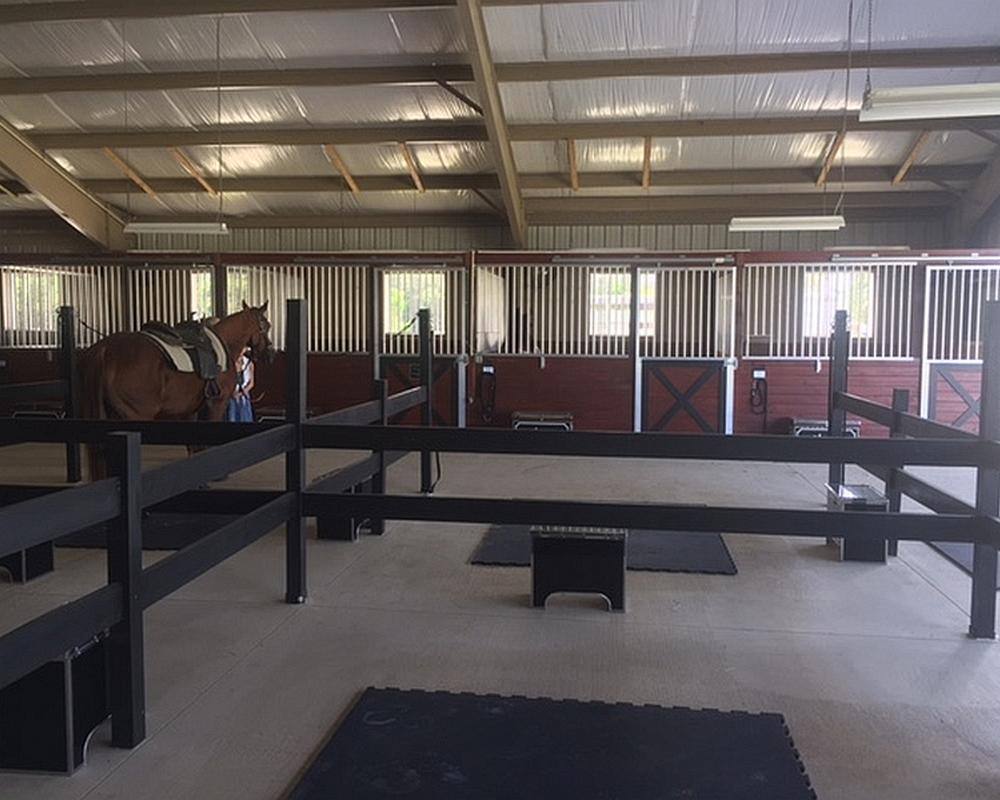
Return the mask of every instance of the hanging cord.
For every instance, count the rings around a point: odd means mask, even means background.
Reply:
[[[866,76],[865,87],[863,97],[863,107],[869,104],[872,91],[871,70],[873,39],[872,33],[873,29],[873,6],[874,0],[868,0],[867,31],[866,64]]]
[[[122,69],[125,74],[128,70],[126,25],[127,21],[123,19],[121,23],[120,33],[121,37]],[[129,128],[129,114],[130,96],[127,81],[123,90],[123,102],[124,130],[127,138]],[[126,213],[130,219],[132,215],[131,189],[132,185],[132,180],[126,180]],[[124,158],[127,163],[130,161],[130,151],[127,146],[124,150]]]
[[[77,317],[78,326],[84,330],[88,331],[95,334],[100,338],[106,338],[107,334],[92,326],[80,317]]]
[[[734,71],[732,86],[732,120],[734,124],[734,132],[731,137],[731,187],[731,194],[735,194],[736,188],[736,144],[735,123],[737,118],[738,86],[739,77]],[[734,0],[734,22],[733,29],[734,33],[733,46],[734,61],[738,56],[739,48],[739,20],[740,0]]]
[[[840,195],[834,210],[834,215],[842,213],[846,192],[846,137],[847,133],[853,63],[853,44],[854,12],[855,4],[854,0],[849,0],[847,36],[848,38],[847,65],[845,83],[845,92],[841,130],[840,134],[841,140],[840,144],[841,188]]]
[[[217,80],[216,95],[217,129],[217,192],[218,196],[217,217],[217,223],[221,226],[223,220],[224,206],[223,177],[222,93],[221,37],[221,27],[222,15],[216,17],[216,76]]]

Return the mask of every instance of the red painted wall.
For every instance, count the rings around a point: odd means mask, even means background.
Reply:
[[[370,400],[374,397],[374,388],[372,362],[370,356],[354,355],[310,354],[308,360],[307,409],[317,414],[336,410]],[[255,397],[261,396],[257,404],[258,409],[271,408],[284,409],[286,398],[286,375],[284,353],[279,353],[273,363],[268,365],[258,365],[256,369],[256,387],[253,393]]]
[[[496,410],[493,426],[510,428],[512,412],[520,411],[573,412],[576,430],[600,430],[631,431],[632,397],[631,361],[627,359],[563,358],[545,357],[543,369],[537,357],[488,357],[484,360],[496,367]],[[483,426],[478,402],[474,402],[469,408],[468,421],[469,426]],[[475,378],[479,372],[478,365],[474,365],[469,383],[469,394],[475,398]]]
[[[0,349],[0,361],[6,362],[5,366],[0,367],[0,383],[23,383],[58,379],[58,355],[56,350],[34,349]]]
[[[767,433],[786,434],[792,417],[823,419],[827,417],[828,361],[821,361],[821,371],[817,373],[814,361],[774,361],[747,359],[741,361],[736,373],[734,404],[734,433],[763,433],[763,417],[753,414],[749,403],[754,368],[766,368],[768,383],[768,414]],[[886,405],[890,404],[893,388],[909,389],[911,394],[911,412],[919,409],[920,366],[918,361],[895,362],[854,360],[849,369],[848,390],[852,393]],[[864,420],[862,427],[863,436],[886,436],[886,429]]]

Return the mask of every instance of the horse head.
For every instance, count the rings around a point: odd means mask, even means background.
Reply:
[[[269,336],[271,324],[267,316],[269,301],[265,301],[260,307],[249,306],[244,300],[241,313],[248,319],[248,338],[245,345],[250,348],[252,360],[268,363],[273,362],[275,355],[275,348]]]

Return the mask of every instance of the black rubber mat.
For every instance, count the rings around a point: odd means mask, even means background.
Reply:
[[[664,800],[685,798],[709,800],[811,800],[816,798],[781,715],[543,699],[368,688],[288,796],[289,800],[367,799],[397,797],[421,800]]]
[[[238,515],[166,513],[153,513],[144,516],[142,521],[144,550],[179,550],[201,539],[230,522],[240,517]],[[56,545],[60,547],[95,548],[106,548],[107,523],[104,523],[72,534],[57,541]]]
[[[636,530],[629,532],[627,546],[627,566],[629,570],[679,572],[733,575],[737,573],[737,568],[721,535],[714,534]],[[531,539],[529,526],[493,525],[483,536],[470,559],[471,564],[495,566],[529,566],[531,561]]]
[[[972,574],[974,545],[970,543],[950,542],[928,542],[928,545],[971,576]],[[997,589],[1000,590],[1000,565],[998,565],[997,576]]]

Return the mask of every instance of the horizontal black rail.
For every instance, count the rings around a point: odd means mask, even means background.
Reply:
[[[804,438],[781,436],[736,436],[645,433],[615,433],[524,431],[406,427],[347,427],[310,427],[303,430],[303,445],[308,448],[397,450],[500,454],[549,455],[631,458],[648,458],[806,463],[862,463],[892,465],[993,466],[1000,462],[1000,444],[981,440],[964,441],[902,439]]]
[[[1000,545],[1000,521],[992,518],[949,515],[757,508],[751,507],[710,507],[689,505],[463,497],[436,497],[356,494],[332,495],[305,493],[304,506],[306,515],[331,514],[343,517],[377,516],[381,518],[400,520],[506,524],[571,525],[662,530],[666,536],[671,531],[813,537],[849,537],[904,540],[969,542]]]
[[[141,577],[141,606],[146,608],[164,598],[286,522],[295,507],[295,497],[293,493],[285,493],[261,507],[222,527],[144,570]]]
[[[896,412],[890,407],[847,393],[836,393],[835,397],[836,405],[848,412],[852,413],[883,426],[891,428],[896,424],[899,433],[915,438],[940,439],[979,440],[977,436],[970,432],[905,412]]]
[[[44,420],[19,418],[15,419],[0,419],[0,445],[28,442],[55,442],[78,441],[84,443],[103,443],[109,434],[117,432],[139,432],[144,445],[221,445],[285,424],[280,422],[243,423],[229,422],[145,421],[58,419]]]
[[[934,486],[906,471],[872,465],[858,465],[864,470],[888,483],[891,473],[895,474],[895,485],[901,493],[938,514],[974,515],[977,513],[975,507]]]
[[[380,454],[376,453],[359,461],[320,476],[308,486],[307,491],[326,493],[344,492],[354,486],[370,479],[382,467],[382,459]],[[384,454],[385,468],[408,456],[407,452],[393,451]]]
[[[376,399],[335,411],[309,418],[306,422],[307,425],[324,425],[355,426],[366,425],[380,421],[381,417],[380,401]],[[421,386],[402,391],[386,398],[386,416],[390,418],[420,405],[426,397],[426,389]]]
[[[0,652],[4,656],[0,661],[0,687],[8,685],[68,651],[82,646],[122,619],[123,607],[122,587],[118,584],[109,584],[83,597],[58,607],[32,620],[0,637]]]
[[[66,391],[66,382],[62,380],[34,382],[15,384],[0,385],[0,402],[29,402],[39,400],[62,400]]]
[[[418,407],[426,400],[427,392],[426,387],[421,386],[409,389],[388,397],[386,405],[386,416],[391,418],[400,414],[412,408]]]
[[[281,490],[231,489],[214,488],[190,491],[170,498],[154,505],[149,510],[158,513],[176,512],[180,513],[232,515],[249,513],[285,494]]]
[[[111,520],[119,515],[121,506],[120,484],[116,477],[39,496],[0,508],[0,556],[4,556],[42,544],[90,526]]]
[[[292,450],[295,446],[295,430],[293,425],[283,425],[203,451],[183,460],[142,473],[142,507],[154,505],[174,496],[197,488],[211,481],[219,479],[231,473]]]

